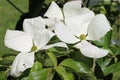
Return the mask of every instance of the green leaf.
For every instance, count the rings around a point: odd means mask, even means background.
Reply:
[[[93,6],[97,5],[103,1],[104,0],[94,0],[96,1],[92,0],[87,1],[89,0],[85,0],[84,3],[85,5],[90,7]],[[89,3],[89,5],[86,4]]]
[[[51,69],[52,68],[42,68],[42,64],[38,62],[34,63],[33,67],[31,69],[28,77],[22,79],[25,80],[47,80],[47,79],[49,80],[52,79],[49,77],[53,76],[52,73],[50,75]],[[50,79],[49,79],[49,78],[50,78]]]
[[[112,80],[120,80],[120,70],[115,72],[113,74]]]
[[[42,64],[39,62],[35,62],[33,66],[30,71],[31,72],[35,71],[43,69],[42,68]]]
[[[45,0],[45,4],[49,5],[53,0]]]
[[[58,74],[62,76],[63,80],[74,80],[74,75],[71,73],[66,71],[65,68],[66,67],[58,66],[54,68],[56,69],[55,70],[59,73]]]
[[[101,46],[105,48],[108,48],[110,43],[111,43],[111,37],[112,31],[109,31],[105,36],[98,40],[92,42],[98,46]]]
[[[36,62],[37,61],[38,61],[42,63],[43,65],[44,59],[45,56],[44,56],[42,51],[39,51],[35,53]]]
[[[6,65],[9,64],[12,64],[13,60],[14,60],[15,56],[10,56],[2,58],[1,57],[0,64]]]
[[[28,80],[28,77],[24,77],[26,78],[22,78],[21,80]]]
[[[52,61],[55,67],[56,65],[57,67],[57,59],[55,55],[51,52],[47,52],[48,55]]]
[[[30,72],[29,77],[28,75],[28,80],[46,80],[50,78],[49,74],[51,74],[50,71],[51,73],[51,69],[49,68],[45,68],[40,70]]]
[[[64,54],[68,54],[72,51],[74,50],[67,50],[63,48],[58,48],[60,49],[53,47],[55,48],[50,48],[49,51],[50,52],[58,53],[63,55]]]
[[[72,59],[67,59],[63,61],[60,63],[60,65],[71,68],[72,69],[76,72],[80,74],[80,76],[86,79],[86,80],[93,79],[91,80],[96,80],[96,79],[91,70],[88,66],[81,62],[77,62]]]
[[[92,10],[97,14],[101,14],[99,13],[103,14],[106,14],[106,10],[104,6],[102,5],[97,5],[92,8]]]
[[[119,55],[120,53],[120,45],[118,48],[117,46],[117,51],[116,51],[115,55]]]
[[[71,59],[67,59],[63,61],[60,63],[60,65],[71,68],[80,73],[88,73],[90,71],[89,67],[88,67],[84,64],[80,62],[77,62]]]
[[[110,58],[104,58],[106,59],[101,58],[99,59],[97,59],[97,63],[98,63],[102,70],[104,70],[105,67],[110,63],[112,59]]]
[[[7,80],[7,72],[5,71],[1,71],[0,74],[0,80]]]
[[[108,48],[111,42],[111,39],[112,31],[110,31],[105,35],[106,36],[102,38],[104,38],[104,42],[103,46],[104,48]]]
[[[44,65],[46,67],[53,67],[54,65],[53,61],[49,58],[45,58],[43,66]]]
[[[119,70],[120,70],[120,62],[116,62],[118,63],[114,63],[114,64],[107,67],[103,70],[104,75],[109,75],[107,74],[113,73]]]
[[[50,47],[49,52],[55,53],[53,54],[57,57],[67,56],[74,50],[71,49],[67,50],[69,49],[58,47],[53,47],[55,48],[51,48]]]
[[[23,72],[21,76],[20,77],[19,76],[20,80],[29,80],[28,77],[29,79],[29,74],[30,76],[32,72],[34,72],[38,71],[42,69],[42,64],[38,62],[35,62],[32,67],[33,68],[29,68]]]
[[[73,49],[72,53],[71,54],[72,59],[75,59],[73,60],[80,62],[78,61],[82,62],[88,66],[91,67],[93,66],[93,59],[91,58],[89,58],[80,53],[80,50]]]
[[[45,4],[48,5],[53,1],[58,1],[58,0],[45,0]],[[65,1],[63,0],[59,0],[59,2],[59,3],[63,3]]]

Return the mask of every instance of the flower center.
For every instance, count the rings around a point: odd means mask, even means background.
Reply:
[[[36,46],[32,46],[31,51],[36,51],[37,49],[37,47]]]
[[[79,40],[85,40],[86,39],[86,35],[85,34],[81,34],[79,38],[81,39]]]

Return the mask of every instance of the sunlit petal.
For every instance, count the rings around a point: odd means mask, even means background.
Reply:
[[[67,26],[72,33],[78,37],[82,34],[85,34],[86,36],[87,32],[87,31],[89,23],[94,16],[94,13],[88,9],[86,8],[82,8],[81,10],[81,14],[70,17],[65,18],[65,22]]]
[[[29,52],[33,44],[32,43],[32,37],[26,33],[21,31],[9,30],[8,29],[5,35],[5,40],[4,38],[5,46],[7,46],[9,48],[13,49],[17,51],[25,52]]]
[[[78,42],[80,40],[76,38],[68,29],[62,22],[57,22],[55,26],[55,32],[58,38],[62,41],[68,43],[72,43],[70,44]]]
[[[63,15],[61,10],[57,4],[53,1],[52,2],[47,11],[44,15],[45,16],[49,18],[53,18],[51,19],[55,18],[63,20],[61,19],[63,19]]]
[[[37,36],[34,36],[34,41],[35,47],[36,45],[38,49],[39,49],[45,46],[55,34],[52,32],[46,29],[47,30],[45,30],[41,32],[38,32],[40,33],[35,35]]]
[[[67,17],[68,17],[80,14],[81,4],[82,6],[82,0],[77,0],[75,1],[71,1],[66,3],[63,8],[64,16]]]
[[[36,33],[45,29],[45,23],[43,19],[44,18],[41,18],[40,16],[38,17],[27,19],[25,19],[23,23],[23,28],[25,32],[30,34],[30,35],[34,36],[35,34]]]
[[[23,71],[24,71],[28,68],[32,67],[34,63],[34,53],[32,52],[30,53],[20,53],[18,54],[13,62],[12,66],[11,67],[11,73],[10,74],[15,77],[19,77]]]
[[[41,49],[48,49],[54,47],[60,47],[67,48],[68,50],[68,46],[64,43],[62,42],[58,42],[58,43],[51,44],[44,47]]]
[[[101,58],[105,56],[109,53],[109,51],[104,49],[101,49],[95,46],[84,40],[85,41],[82,41],[74,46],[75,47],[79,49],[80,49],[81,52],[84,56],[92,58]]]
[[[107,32],[111,30],[110,24],[109,23],[106,17],[104,16],[106,15],[100,14],[99,14],[95,16],[90,23],[88,29],[88,34],[87,39],[90,40],[97,40],[104,36]]]

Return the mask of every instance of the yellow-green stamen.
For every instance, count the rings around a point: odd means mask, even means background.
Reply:
[[[31,49],[31,51],[36,51],[37,49],[36,45],[35,47],[34,45]]]
[[[81,34],[80,36],[80,40],[85,40],[86,39],[86,35],[85,34]]]

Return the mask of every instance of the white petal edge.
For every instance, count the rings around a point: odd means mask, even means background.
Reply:
[[[47,45],[41,49],[49,49],[53,47],[62,47],[68,49],[68,47],[65,43],[61,42],[57,42],[59,43],[55,43],[53,44]]]
[[[39,32],[45,29],[45,22],[43,18],[39,16],[34,18],[25,19],[23,23],[23,28],[26,33],[28,33],[33,36],[35,35],[35,33]]]
[[[97,40],[103,37],[106,33],[112,29],[110,26],[110,25],[107,19],[104,14],[99,14],[95,16],[91,21],[88,28],[88,33],[87,40]]]
[[[31,68],[33,66],[34,62],[34,53],[32,52],[30,53],[20,53],[18,54],[13,62],[12,67],[11,65],[11,70],[10,74],[15,77],[19,77],[22,73],[24,71],[28,68]]]
[[[82,34],[86,35],[87,34],[88,26],[90,22],[95,15],[94,15],[93,11],[92,11],[87,8],[81,8],[81,12],[80,10],[81,13],[78,15],[73,15],[75,16],[65,18],[65,22],[67,26],[72,33],[78,37]]]
[[[55,18],[62,20],[63,20],[63,15],[61,10],[57,4],[53,1],[52,0],[51,4],[48,9],[44,15],[46,17],[54,19]]]
[[[35,37],[34,35],[34,43],[36,47],[37,45],[38,50],[45,46],[55,34],[52,32],[46,29],[44,31],[40,32],[37,34],[36,35]]]
[[[57,22],[55,25],[55,33],[60,40],[66,43],[72,44],[77,42],[80,41],[80,40],[73,35],[65,25],[65,24],[61,22]]]
[[[4,42],[6,47],[7,45],[7,47],[17,51],[24,52],[29,52],[30,51],[33,44],[32,39],[32,37],[28,34],[24,32],[15,30],[7,30],[5,35]]]
[[[75,16],[73,15],[77,15],[81,12],[80,11],[82,4],[82,0],[77,0],[75,1],[70,1],[65,4],[63,8],[64,16],[66,17]]]
[[[106,56],[109,52],[108,50],[102,49],[95,46],[84,40],[74,46],[75,47],[79,49],[80,49],[81,52],[84,56],[92,58],[101,58]]]

